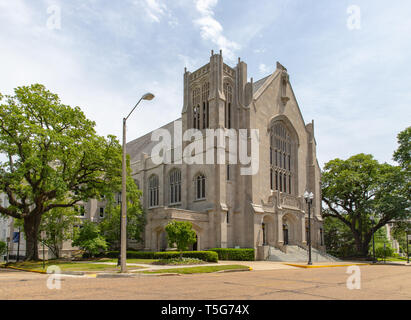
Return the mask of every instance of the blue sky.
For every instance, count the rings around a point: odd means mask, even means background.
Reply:
[[[305,121],[309,122],[314,118],[318,158],[321,165],[335,157],[345,158],[360,152],[371,153],[380,161],[392,162],[392,154],[396,146],[396,134],[411,124],[411,2],[406,0],[393,2],[356,0],[345,1],[307,0],[258,1],[244,0],[128,0],[119,1],[87,0],[58,1],[0,0],[0,92],[9,95],[16,86],[42,82],[50,90],[59,94],[63,103],[81,107],[89,118],[97,122],[97,132],[103,135],[114,134],[120,137],[122,121],[142,94],[150,90],[157,96],[152,102],[143,102],[129,120],[128,140],[133,139],[179,117],[182,107],[183,73],[185,65],[191,72],[208,62],[211,50],[222,50],[225,63],[234,66],[238,56],[248,64],[248,75],[256,81],[274,71],[276,60],[286,66]],[[360,8],[360,28],[352,30],[346,25],[352,15],[347,10],[352,4]],[[50,19],[56,17],[56,7],[60,12],[60,28],[50,28]]]

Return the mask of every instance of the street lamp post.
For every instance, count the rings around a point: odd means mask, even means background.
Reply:
[[[409,257],[409,238],[408,240],[409,235],[407,234],[409,234],[409,230],[407,227],[406,232],[406,237],[407,253],[407,264],[411,263],[410,262]]]
[[[6,261],[8,264],[9,260],[9,247],[10,237],[7,237],[6,240]]]
[[[120,191],[117,195],[117,204],[120,204],[120,213],[119,217],[120,237],[119,241],[120,247],[118,258],[117,266],[120,266],[121,264],[121,225],[122,221],[121,206],[121,193]]]
[[[310,211],[312,203],[314,196],[312,192],[308,193],[308,191],[305,191],[304,196],[304,198],[306,202],[308,205],[308,239],[309,256],[308,265],[312,265],[311,252],[311,222]]]
[[[123,118],[123,132],[122,155],[122,179],[121,202],[121,239],[120,262],[120,268],[122,273],[127,272],[126,261],[126,251],[127,233],[126,229],[127,225],[127,220],[126,185],[126,122],[132,113],[136,108],[141,101],[142,100],[152,100],[155,96],[151,93],[145,93],[140,99],[134,107],[127,117]]]
[[[373,263],[376,263],[375,254],[375,233],[373,229],[373,235],[372,233],[373,237]],[[373,228],[374,228],[375,220],[373,216],[371,216],[371,220]]]
[[[17,262],[19,261],[20,249],[20,240],[21,232],[21,228],[19,225],[18,238],[18,243],[17,252],[17,256],[16,260]]]

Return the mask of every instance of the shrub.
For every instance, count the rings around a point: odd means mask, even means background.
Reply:
[[[175,259],[180,257],[180,252],[173,251],[163,252],[156,252],[134,251],[127,251],[127,258],[136,259]],[[211,262],[218,262],[218,254],[214,252],[210,251],[183,251],[183,257],[190,258],[196,258],[204,261]],[[119,251],[110,251],[106,253],[106,257],[113,258],[117,258],[119,254]]]
[[[184,257],[183,256],[183,251],[186,251],[190,245],[196,243],[196,233],[192,228],[192,224],[187,221],[178,221],[172,220],[165,228],[167,235],[168,243],[171,248],[175,243],[177,246],[177,248],[180,252],[180,258]]]
[[[88,221],[83,222],[83,226],[75,237],[74,241],[72,242],[72,246],[78,246],[87,253],[89,257],[92,257],[103,251],[107,250],[107,243],[105,239],[100,234],[100,230],[98,226],[92,222]]]
[[[233,248],[212,248],[214,249],[209,249],[209,251],[216,252],[218,255],[218,259],[223,260],[248,261],[254,261],[255,259],[255,250],[252,248],[241,248],[237,249]]]
[[[176,259],[172,258],[174,259],[161,259],[155,262],[152,263],[155,265],[184,265],[201,264],[205,263],[204,261],[197,258],[185,258],[179,259],[181,258]]]
[[[392,256],[394,252],[392,248],[390,246],[386,246],[385,250],[384,251],[384,247],[377,247],[375,250],[375,254],[377,258],[384,258],[390,257]]]

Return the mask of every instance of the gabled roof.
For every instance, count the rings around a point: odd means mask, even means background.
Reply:
[[[273,73],[261,79],[254,83],[253,84],[253,99],[257,99],[265,90],[271,83],[273,80],[277,78],[277,77],[281,72],[281,70],[277,69],[273,72]]]
[[[264,83],[270,76],[270,75],[267,76],[253,83],[253,92],[256,92]]]
[[[131,162],[139,161],[142,153],[146,153],[150,156],[153,148],[159,141],[152,141],[151,138],[153,130],[145,135],[138,138],[127,143],[126,148],[127,152],[130,156]],[[169,132],[171,136],[171,140],[173,141],[174,135],[174,121],[182,120],[179,118],[155,130],[161,129],[165,129]]]

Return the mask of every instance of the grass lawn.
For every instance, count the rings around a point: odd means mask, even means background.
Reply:
[[[249,270],[249,267],[241,265],[221,265],[217,266],[202,266],[196,267],[178,268],[164,269],[152,271],[141,271],[142,273],[146,273],[150,274],[155,273],[171,273],[186,274],[203,273],[207,273],[219,271],[224,270]]]
[[[134,263],[139,264],[137,263],[146,264],[151,264],[154,262],[160,261],[157,259],[127,259],[127,263]],[[118,259],[102,258],[103,259],[95,260],[95,262],[112,262],[117,263]]]
[[[407,261],[407,258],[405,257],[406,258],[402,257],[388,257],[386,258],[385,258],[385,261],[394,261],[392,262],[399,261]],[[384,260],[383,258],[378,258],[378,261],[384,261]]]
[[[119,267],[115,266],[92,262],[91,263],[83,262],[74,262],[54,260],[50,260],[45,262],[45,271],[50,266],[55,265],[65,271],[109,271],[114,272],[119,270]],[[34,262],[30,261],[30,262],[11,263],[10,266],[16,267],[18,268],[34,270],[41,271],[43,270],[43,262],[41,261]],[[141,269],[144,267],[132,266],[128,269],[133,270]]]

